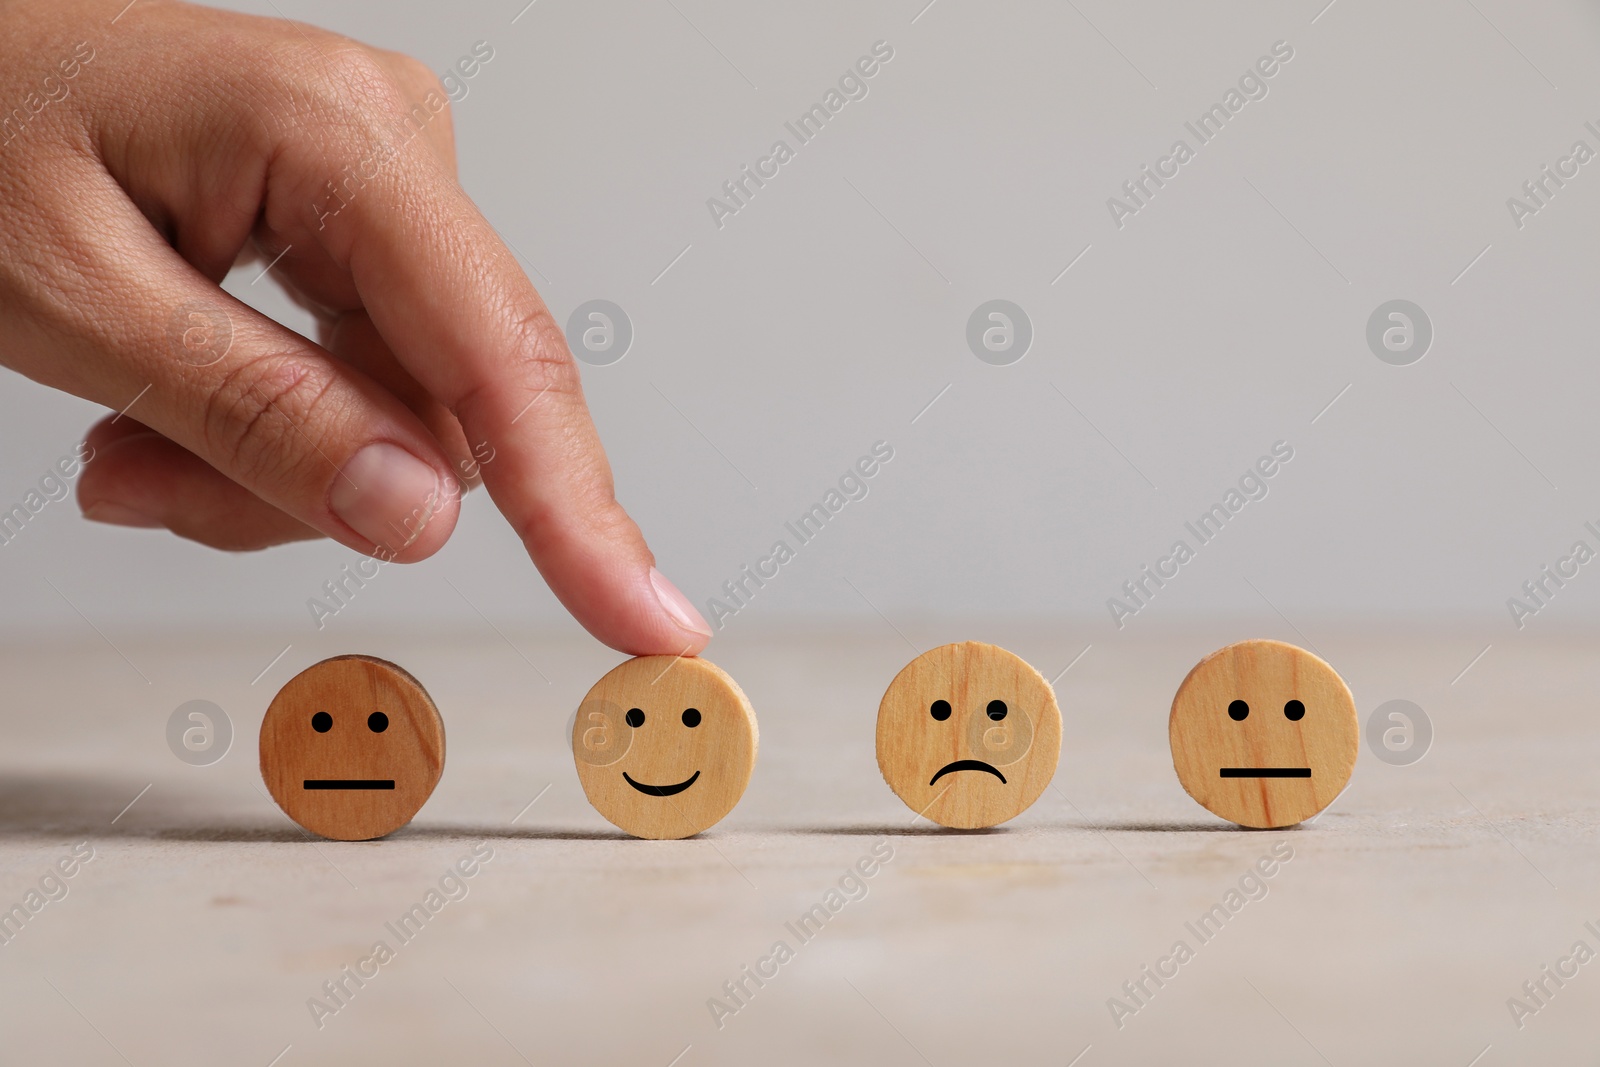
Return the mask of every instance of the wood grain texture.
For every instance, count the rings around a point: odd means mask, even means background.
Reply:
[[[1338,796],[1350,779],[1360,747],[1360,723],[1350,690],[1332,667],[1312,653],[1282,642],[1256,639],[1235,643],[1208,655],[1190,671],[1175,695],[1169,720],[1169,737],[1174,765],[1183,788],[1200,804],[1224,819],[1253,828],[1285,828],[1315,816]],[[1262,777],[1262,770],[1293,776]]]
[[[875,741],[879,766],[886,783],[913,811],[943,826],[968,829],[994,826],[1018,815],[1038,799],[1056,772],[1061,742],[1061,717],[1051,685],[1032,666],[1005,649],[979,641],[942,645],[915,658],[893,679],[880,704]]]
[[[41,979],[44,972],[141,1067],[263,1067],[293,1039],[277,1067],[523,1067],[523,1061],[441,979],[446,975],[537,1063],[663,1067],[692,1040],[677,1067],[927,1067],[838,974],[843,973],[937,1064],[1067,1064],[1092,1040],[1076,1067],[1328,1067],[1246,983],[1251,980],[1339,1067],[1464,1067],[1493,1039],[1477,1067],[1595,1065],[1600,958],[1517,1031],[1504,1002],[1580,938],[1600,949],[1579,920],[1600,921],[1600,899],[1573,918],[1496,827],[1560,886],[1600,886],[1600,662],[1593,635],[1535,625],[1486,654],[1452,690],[1447,684],[1489,638],[1468,644],[1458,628],[1361,620],[1309,630],[1356,693],[1363,729],[1357,781],[1315,821],[1296,830],[1240,831],[1193,802],[1173,775],[1165,718],[1180,680],[1205,653],[1249,633],[1131,625],[1089,651],[1057,685],[1066,724],[1057,783],[1082,814],[1048,788],[1029,811],[994,831],[893,832],[913,818],[880,779],[872,750],[875,702],[912,653],[876,615],[857,627],[777,634],[732,622],[714,638],[761,717],[761,755],[745,797],[724,821],[690,842],[639,842],[595,814],[572,776],[567,721],[590,686],[622,659],[578,628],[506,632],[550,676],[551,688],[480,623],[378,635],[385,653],[423,681],[448,721],[448,775],[409,827],[369,846],[318,845],[361,889],[352,890],[271,803],[241,781],[265,704],[307,661],[279,664],[235,716],[235,751],[209,769],[180,764],[153,733],[152,712],[209,689],[230,711],[277,646],[218,631],[161,631],[121,646],[159,686],[185,678],[183,691],[135,706],[126,685],[141,684],[112,646],[68,633],[0,644],[7,726],[0,756],[0,906],[9,908],[85,836],[97,854],[0,954],[6,1064],[123,1064]],[[1380,765],[1365,740],[1369,704],[1409,694],[1435,716],[1437,750],[1407,768]],[[482,840],[495,854],[413,943],[403,947],[385,931]],[[317,1031],[304,1004],[380,938],[399,955]],[[1277,846],[1295,854],[1205,947],[1188,932]],[[759,967],[780,937],[798,953],[717,1030],[705,1002]],[[966,631],[1014,650],[1062,649],[1048,680],[1085,644],[1052,625]],[[788,933],[850,870],[866,885],[807,946]],[[1106,1003],[1130,978],[1155,997],[1117,1031]],[[1142,975],[1180,938],[1199,954],[1160,989]],[[554,722],[534,717],[550,691],[570,694]],[[344,610],[326,635],[360,625]],[[316,656],[376,647],[348,641]]]
[[[730,676],[707,660],[689,657],[652,656],[630,659],[610,671],[592,687],[577,711],[571,741],[578,777],[589,802],[606,819],[629,834],[646,839],[678,839],[701,833],[725,817],[741,799],[749,783],[758,751],[757,717],[744,693]]]
[[[348,655],[321,661],[292,678],[275,696],[261,724],[259,753],[261,774],[275,802],[300,826],[323,837],[340,840],[365,840],[384,836],[408,823],[431,795],[441,775],[445,756],[445,735],[442,721],[431,698],[413,676],[394,664],[370,656]],[[347,787],[355,783],[393,782],[392,788]],[[388,724],[376,731],[374,712],[385,716]],[[342,782],[345,788],[327,787]]]

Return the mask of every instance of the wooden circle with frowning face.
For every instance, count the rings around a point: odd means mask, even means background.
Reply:
[[[1168,722],[1173,763],[1183,788],[1200,804],[1224,819],[1255,829],[1292,826],[1316,815],[1335,799],[1349,782],[1359,750],[1361,728],[1353,699],[1343,680],[1327,663],[1310,652],[1282,642],[1258,639],[1236,643],[1210,654],[1191,670],[1176,693]]]
[[[670,839],[690,837],[714,825],[730,812],[748,787],[758,749],[758,733],[754,712],[740,687],[729,675],[708,661],[693,657],[649,656],[627,660],[602,677],[585,697],[574,720],[572,746],[579,779],[590,803],[610,822],[637,838]]]
[[[1005,649],[978,641],[943,645],[917,657],[897,674],[881,701],[876,732],[877,758],[886,783],[912,810],[941,825],[968,829],[993,826],[1019,815],[1040,796],[1056,772],[1061,742],[1061,716],[1051,686],[1032,666]]]
[[[292,678],[274,698],[262,722],[259,749],[261,774],[275,802],[299,825],[316,834],[338,840],[365,840],[383,836],[407,824],[430,796],[441,775],[446,752],[443,723],[431,698],[411,675],[392,663],[368,656],[348,655],[321,661]]]

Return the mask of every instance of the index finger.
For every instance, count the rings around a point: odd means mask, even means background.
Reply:
[[[611,471],[584,401],[576,365],[551,314],[498,235],[432,153],[402,150],[377,176],[314,233],[335,262],[347,263],[356,290],[377,328],[410,374],[457,416],[472,448],[493,448],[494,460],[481,468],[484,483],[556,596],[589,632],[612,647],[634,654],[694,654],[708,643],[712,630],[689,601],[659,571],[638,527],[616,500]]]

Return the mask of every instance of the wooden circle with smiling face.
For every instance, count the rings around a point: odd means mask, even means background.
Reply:
[[[431,794],[441,776],[445,753],[444,726],[434,703],[417,680],[396,665],[370,656],[344,655],[319,662],[292,678],[278,693],[267,710],[260,729],[259,752],[261,774],[274,800],[292,820],[313,833],[336,840],[365,840],[384,836],[409,822]]]
[[[1350,779],[1359,750],[1360,728],[1355,704],[1347,686],[1331,666],[1312,653],[1282,642],[1258,639],[1232,644],[1207,656],[1190,671],[1175,695],[1169,720],[1169,737],[1174,765],[1182,786],[1198,803],[1224,819],[1252,828],[1277,828],[1295,825],[1318,814],[1339,795]]]
[[[914,658],[893,680],[880,703],[876,735],[877,760],[886,783],[914,812],[944,826],[971,829],[997,825],[1019,815],[1041,795],[1056,771],[1061,743],[1061,717],[1052,688],[1032,666],[1005,649],[978,641],[943,645]]]
[[[714,825],[731,811],[748,787],[758,748],[757,722],[751,705],[734,679],[712,663],[696,657],[649,656],[630,659],[604,675],[586,695],[576,714],[571,742],[579,779],[588,800],[604,818],[633,836],[650,839],[674,839],[692,836]]]

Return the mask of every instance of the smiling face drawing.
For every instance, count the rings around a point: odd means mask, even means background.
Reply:
[[[1192,669],[1175,696],[1169,721],[1169,735],[1175,769],[1185,790],[1204,807],[1223,818],[1251,828],[1278,828],[1294,825],[1318,814],[1338,796],[1350,779],[1359,750],[1360,726],[1352,696],[1339,675],[1322,659],[1298,647],[1271,640],[1247,640],[1213,652]]]
[[[445,749],[444,730],[438,711],[422,686],[399,666],[372,657],[348,655],[322,661],[291,679],[277,694],[263,719],[260,735],[260,773],[275,801],[295,822],[313,833],[337,840],[365,840],[383,836],[408,823],[431,794],[442,773]]]
[[[716,824],[737,804],[749,783],[759,742],[754,712],[739,686],[723,670],[702,659],[652,655],[628,660],[605,675],[588,693],[575,716],[571,741],[579,778],[589,802],[609,821],[636,838],[663,839],[687,838]]]
[[[943,645],[917,657],[897,674],[881,701],[877,723],[876,747],[880,769],[888,785],[913,811],[944,826],[969,829],[994,826],[1021,813],[1039,797],[1055,773],[1060,750],[1061,718],[1051,686],[1029,664],[1002,648],[978,642]]]

